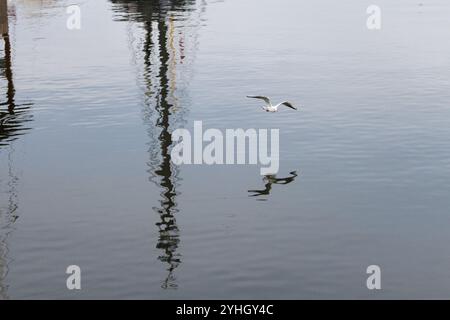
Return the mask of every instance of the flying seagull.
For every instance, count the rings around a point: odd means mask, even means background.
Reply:
[[[247,98],[254,98],[264,100],[266,104],[267,105],[261,108],[267,112],[277,112],[279,107],[282,105],[284,105],[295,110],[297,110],[297,108],[293,106],[290,102],[286,101],[280,103],[274,106],[271,102],[269,98],[264,96],[247,96]]]

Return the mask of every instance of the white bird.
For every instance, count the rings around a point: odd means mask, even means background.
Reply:
[[[279,107],[282,105],[284,105],[295,110],[297,110],[297,108],[293,106],[290,102],[286,101],[280,103],[276,105],[272,105],[272,104],[269,98],[264,96],[247,96],[247,98],[254,98],[264,100],[266,104],[266,106],[264,106],[261,108],[267,112],[277,112]]]

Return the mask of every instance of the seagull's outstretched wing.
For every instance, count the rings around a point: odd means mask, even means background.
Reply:
[[[267,105],[267,106],[271,106],[271,103],[269,98],[264,96],[247,96],[247,98],[254,98],[264,100]]]
[[[291,102],[285,101],[281,103],[280,102],[279,106],[282,105],[284,105],[295,110],[297,110],[297,108],[290,103]]]

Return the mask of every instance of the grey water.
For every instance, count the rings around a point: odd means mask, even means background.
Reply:
[[[373,1],[222,0],[133,1],[129,0],[53,1],[8,0],[8,32],[0,48],[0,295],[1,299],[201,299],[400,298],[450,298],[450,41],[450,3],[445,0],[377,0],[382,19],[381,30],[368,30],[366,9]],[[280,169],[277,175],[263,177],[256,165],[173,165],[170,153],[174,128],[190,128],[199,119],[205,128],[280,128]],[[246,99],[246,95],[265,94],[279,101],[287,99],[301,108],[297,111],[286,108],[272,115],[261,111],[257,101]],[[81,290],[66,289],[66,269],[70,264],[81,267]],[[67,29],[67,6],[75,4],[81,8],[81,30]],[[367,290],[368,265],[381,266],[381,290]]]

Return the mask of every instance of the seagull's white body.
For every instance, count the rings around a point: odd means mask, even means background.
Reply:
[[[266,105],[262,107],[263,110],[267,112],[277,112],[279,107],[282,105],[284,105],[295,110],[297,110],[297,108],[293,106],[290,102],[286,101],[280,103],[276,105],[272,105],[272,104],[269,98],[264,96],[246,96],[249,98],[253,98],[260,99],[264,101],[265,101]]]

